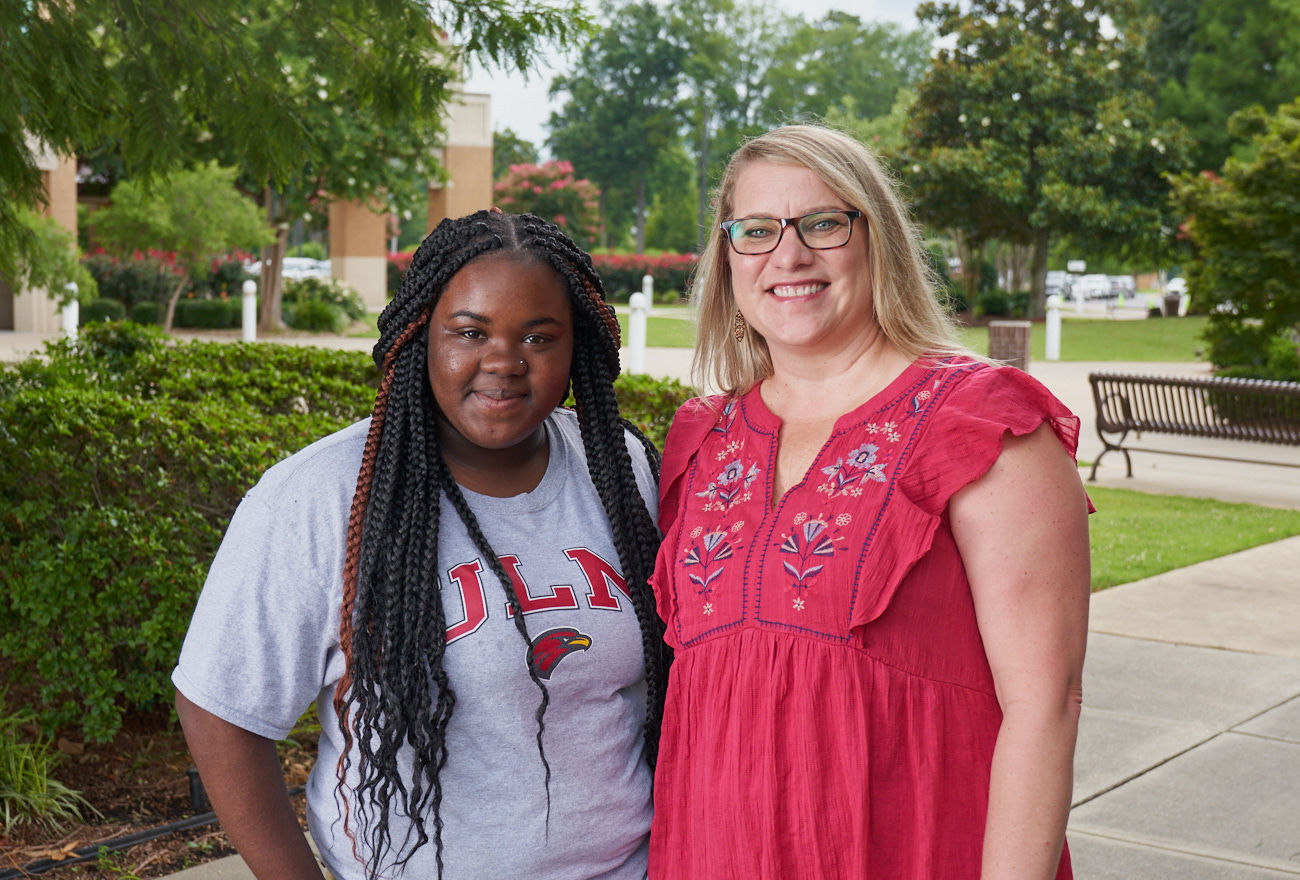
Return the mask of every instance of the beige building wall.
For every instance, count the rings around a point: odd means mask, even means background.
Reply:
[[[387,215],[374,212],[368,205],[354,201],[336,201],[330,205],[329,216],[331,276],[352,286],[360,295],[369,310],[382,310],[387,301],[387,280],[386,245]]]
[[[29,139],[29,145],[36,154],[36,163],[41,172],[48,203],[43,214],[52,218],[75,235],[77,231],[77,166],[74,158],[58,156]],[[12,330],[26,332],[54,332],[62,327],[57,303],[43,289],[30,289],[20,292],[12,291],[8,285],[0,283],[0,330]]]
[[[447,185],[430,182],[428,226],[429,232],[445,217],[458,217],[491,207],[494,203],[493,188],[492,136],[490,95],[460,92],[449,106],[446,143],[439,157],[450,176]]]

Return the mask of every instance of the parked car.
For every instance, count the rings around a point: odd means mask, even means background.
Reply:
[[[1108,298],[1113,295],[1113,287],[1109,276],[1098,274],[1091,274],[1082,276],[1075,280],[1073,287],[1075,295],[1084,299],[1101,299]]]
[[[1111,283],[1112,295],[1123,295],[1127,297],[1133,296],[1136,292],[1136,279],[1131,275],[1116,275],[1112,276],[1108,276]]]
[[[1046,295],[1058,294],[1064,299],[1071,299],[1074,277],[1069,272],[1061,271],[1048,271],[1046,279]]]
[[[287,280],[297,280],[309,277],[324,278],[331,278],[331,260],[317,260],[312,258],[287,256],[283,259],[281,269],[281,277]],[[246,270],[254,275],[259,275],[262,267],[261,261],[256,261],[245,264]]]

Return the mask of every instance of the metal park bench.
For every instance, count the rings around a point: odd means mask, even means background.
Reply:
[[[1128,477],[1132,477],[1130,450],[1232,461],[1300,466],[1285,462],[1217,455],[1212,452],[1194,452],[1136,446],[1128,442],[1130,433],[1141,443],[1143,434],[1173,435],[1291,446],[1300,446],[1300,383],[1228,378],[1163,376],[1093,372],[1089,377],[1097,413],[1097,432],[1105,447],[1094,462],[1088,480],[1094,481],[1101,458],[1111,450],[1124,452]]]

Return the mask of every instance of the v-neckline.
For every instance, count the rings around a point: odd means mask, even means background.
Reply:
[[[820,445],[802,476],[788,486],[779,498],[772,498],[769,492],[765,507],[765,516],[775,513],[790,496],[792,492],[805,486],[825,452],[836,436],[865,421],[872,413],[886,408],[929,367],[914,361],[909,364],[881,390],[858,406],[836,418],[829,432]],[[772,481],[776,480],[776,469],[780,451],[780,431],[785,422],[768,408],[761,394],[762,381],[741,398],[741,405],[745,419],[756,429],[772,435],[769,469]]]

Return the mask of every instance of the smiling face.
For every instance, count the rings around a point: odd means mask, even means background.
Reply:
[[[572,308],[565,282],[552,268],[515,255],[503,254],[480,258],[462,268],[446,286],[431,315],[428,342],[428,378],[439,409],[439,440],[445,457],[459,483],[465,467],[483,473],[523,468],[536,471],[539,458],[543,474],[547,455],[543,421],[565,398],[571,369],[574,340]]]
[[[774,252],[758,255],[741,255],[727,248],[735,302],[750,326],[763,335],[774,358],[786,353],[803,355],[836,353],[867,336],[874,323],[871,276],[868,260],[869,237],[866,217],[853,220],[854,228],[847,246],[816,251],[805,246],[792,228],[787,228]],[[755,161],[741,172],[736,182],[730,219],[759,217],[790,218],[821,211],[854,210],[811,170],[805,167]]]

